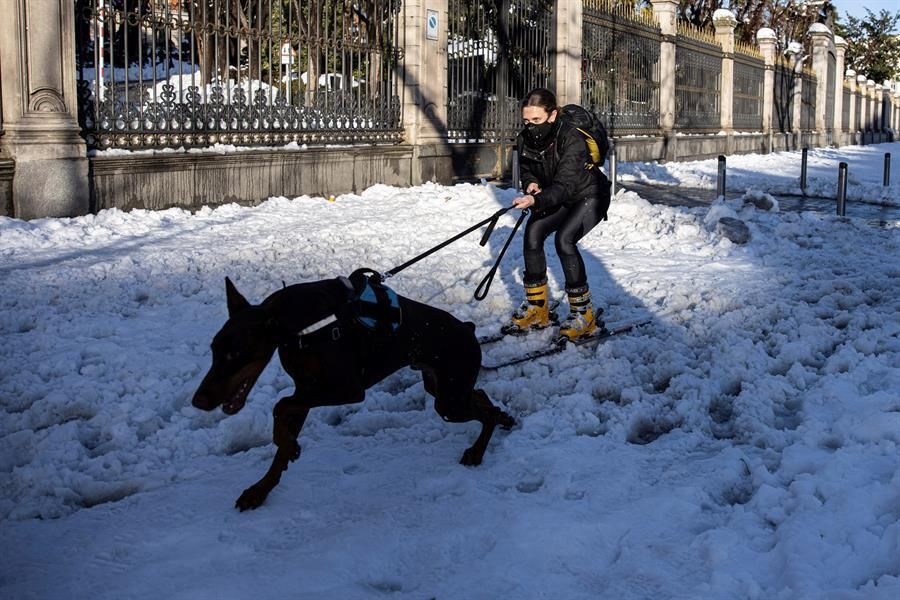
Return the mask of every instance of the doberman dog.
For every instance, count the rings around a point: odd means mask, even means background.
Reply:
[[[220,406],[226,415],[239,413],[259,376],[278,349],[281,364],[295,384],[294,394],[280,399],[275,406],[273,440],[277,449],[270,468],[260,480],[242,492],[235,505],[242,511],[259,507],[277,484],[289,464],[300,456],[298,437],[311,408],[361,402],[369,388],[406,365],[422,372],[425,390],[434,397],[435,411],[446,421],[456,423],[478,420],[483,427],[474,444],[463,453],[460,464],[471,466],[480,464],[496,425],[509,429],[516,423],[512,417],[492,404],[484,390],[474,388],[481,365],[481,350],[474,332],[474,324],[460,321],[447,312],[400,296],[360,270],[350,276],[287,286],[270,295],[260,305],[251,305],[226,277],[227,321],[212,341],[212,365],[193,397],[193,406],[208,411]]]

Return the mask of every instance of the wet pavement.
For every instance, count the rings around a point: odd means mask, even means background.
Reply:
[[[621,182],[616,186],[636,193],[649,202],[673,206],[698,207],[709,206],[715,199],[717,190],[713,189],[660,185],[652,185],[634,182]],[[900,207],[895,206],[889,207],[883,205],[849,201],[846,205],[846,216],[863,219],[873,225],[885,227],[900,227]],[[791,196],[770,194],[777,199],[782,211],[808,211],[823,214],[836,214],[836,200],[824,198]],[[728,199],[743,197],[743,193],[726,193]]]

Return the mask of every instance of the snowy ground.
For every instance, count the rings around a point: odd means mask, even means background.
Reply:
[[[850,202],[860,201],[891,206],[900,206],[900,143],[874,145],[809,149],[807,165],[807,195],[835,198],[837,191],[838,167],[840,162],[848,162],[848,182],[847,197]],[[800,152],[779,152],[766,155],[737,155],[727,157],[727,191],[743,192],[750,188],[762,188],[770,194],[801,194],[800,179],[802,159]],[[625,182],[632,181],[715,189],[717,184],[718,162],[713,160],[679,163],[623,163],[619,169],[620,179]],[[891,174],[889,186],[884,186],[884,153],[891,153]],[[764,184],[761,180],[760,173],[765,174]]]
[[[402,370],[369,392],[365,404],[314,410],[300,438],[305,450],[261,509],[243,515],[232,508],[237,495],[262,474],[271,459],[271,406],[292,387],[276,360],[260,378],[244,411],[232,417],[192,409],[189,399],[209,364],[209,342],[226,318],[223,279],[227,274],[255,302],[287,283],[334,277],[364,265],[385,271],[509,204],[511,194],[483,186],[423,186],[406,190],[380,186],[330,202],[320,198],[272,199],[252,209],[232,205],[197,212],[105,211],[95,216],[22,222],[0,217],[0,540],[0,598],[300,598],[309,599],[680,598],[897,598],[900,581],[900,228],[807,213],[767,211],[735,201],[708,210],[652,206],[631,192],[616,197],[610,216],[582,242],[595,296],[612,322],[653,314],[655,323],[590,350],[580,349],[481,376],[481,386],[520,420],[520,428],[496,434],[481,468],[465,468],[456,463],[478,428],[444,423],[434,413],[416,372]],[[474,234],[389,281],[400,292],[476,322],[484,334],[496,330],[520,298],[521,247],[514,243],[486,302],[476,303],[471,296],[516,217],[510,213],[484,249]],[[733,157],[747,172],[729,180],[764,192],[794,176],[795,155]],[[657,182],[673,177],[697,182],[715,171],[715,161],[663,166],[625,165],[622,170]],[[885,150],[900,158],[900,144],[818,152],[850,161],[851,173],[875,169]],[[747,222],[753,239],[741,247],[719,236],[710,217],[731,214]],[[488,350],[485,362],[524,350],[527,340]],[[551,280],[560,299],[561,271],[551,254]]]

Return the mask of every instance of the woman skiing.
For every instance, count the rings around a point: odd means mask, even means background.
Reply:
[[[524,277],[525,299],[504,328],[505,333],[518,333],[547,327],[551,324],[544,241],[555,231],[555,246],[563,270],[570,311],[568,317],[560,325],[560,336],[571,340],[590,335],[604,324],[597,319],[603,310],[594,311],[583,260],[576,245],[598,222],[605,219],[610,200],[610,185],[605,175],[591,161],[583,135],[574,127],[560,118],[560,109],[552,92],[541,87],[530,92],[520,104],[525,127],[516,140],[520,158],[521,183],[526,195],[515,198],[513,205],[522,209],[530,208],[532,212],[525,229],[524,240],[525,273]]]

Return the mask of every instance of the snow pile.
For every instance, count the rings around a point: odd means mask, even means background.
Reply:
[[[262,475],[271,457],[271,408],[293,386],[276,361],[264,372],[239,416],[193,410],[189,400],[209,364],[209,342],[226,318],[223,278],[227,275],[255,303],[283,284],[344,275],[362,265],[385,271],[481,220],[511,200],[513,194],[483,186],[423,186],[406,189],[381,186],[336,198],[275,198],[255,207],[226,206],[198,211],[105,211],[95,216],[22,222],[0,217],[0,400],[0,536],[18,551],[0,566],[0,592],[5,597],[121,597],[488,598],[533,597],[890,598],[900,592],[900,276],[898,231],[851,219],[778,211],[762,191],[700,210],[656,206],[627,191],[615,197],[609,217],[581,242],[596,303],[611,323],[651,315],[655,322],[590,350],[571,347],[559,355],[481,375],[480,385],[519,420],[519,428],[496,435],[481,467],[467,470],[456,463],[478,428],[443,423],[434,413],[417,373],[404,369],[370,390],[365,404],[315,409],[301,435],[304,451],[261,510],[239,515],[230,507],[241,490]],[[472,295],[518,216],[508,213],[485,248],[474,234],[389,280],[396,291],[475,322],[481,333],[495,332],[521,298],[522,246],[514,242],[486,302],[472,302]],[[752,235],[740,246],[717,234],[715,224],[723,215],[741,220]],[[485,363],[541,345],[539,335],[486,348]],[[562,301],[562,274],[551,249],[549,259],[552,293]],[[752,184],[763,191],[779,170]]]

